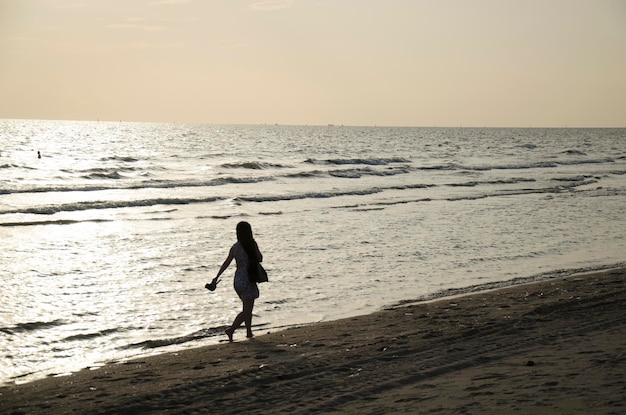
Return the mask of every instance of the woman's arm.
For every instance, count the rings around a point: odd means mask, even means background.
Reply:
[[[219,278],[219,277],[228,267],[231,263],[234,257],[232,250],[232,248],[229,252],[228,256],[224,262],[219,270],[215,279]]]

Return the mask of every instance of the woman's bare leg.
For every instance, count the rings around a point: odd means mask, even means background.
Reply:
[[[251,338],[253,337],[252,328],[252,314],[254,306],[254,299],[250,299],[252,300],[244,300],[244,306],[243,311],[245,319],[244,320],[247,330],[247,338]]]
[[[243,310],[237,315],[230,328],[225,331],[225,333],[228,337],[230,342],[234,341],[233,340],[233,335],[235,331],[241,324],[245,322],[247,330],[247,338],[253,337],[251,329],[252,312],[254,305],[254,299],[249,300],[247,299],[242,300],[243,304]]]

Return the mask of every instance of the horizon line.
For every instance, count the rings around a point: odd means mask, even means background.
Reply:
[[[626,124],[622,126],[571,126],[567,124],[563,126],[546,126],[538,125],[516,126],[488,125],[489,124],[477,125],[465,125],[461,124],[455,125],[403,125],[381,124],[339,124],[335,123],[319,124],[312,123],[308,124],[274,123],[261,123],[241,122],[237,123],[227,122],[210,122],[188,121],[178,122],[174,120],[168,121],[125,120],[123,119],[82,119],[60,118],[30,118],[8,117],[0,117],[0,120],[29,121],[49,121],[72,122],[92,122],[115,123],[175,124],[188,125],[220,125],[243,126],[278,126],[301,127],[334,127],[339,128],[343,127],[352,128],[425,128],[466,129],[626,129]]]

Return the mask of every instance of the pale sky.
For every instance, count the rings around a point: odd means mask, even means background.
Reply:
[[[250,124],[440,126],[547,127],[626,127],[626,0],[0,0],[0,118],[139,121]]]

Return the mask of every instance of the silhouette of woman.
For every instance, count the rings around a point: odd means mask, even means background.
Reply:
[[[258,269],[258,263],[262,262],[263,257],[253,236],[251,225],[247,222],[243,221],[238,223],[236,228],[237,242],[231,247],[228,255],[217,274],[211,283],[214,287],[222,273],[228,268],[234,258],[236,262],[236,270],[234,278],[234,288],[242,302],[243,308],[241,312],[237,315],[231,326],[225,332],[230,342],[233,342],[233,335],[236,329],[244,322],[247,330],[247,337],[252,339],[252,313],[255,301],[259,296],[259,292],[256,280]]]

